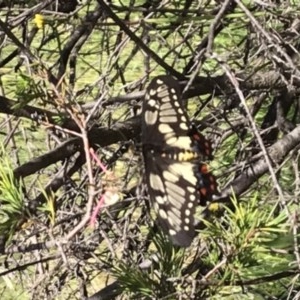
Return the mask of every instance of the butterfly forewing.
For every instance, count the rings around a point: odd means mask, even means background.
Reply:
[[[176,147],[180,149],[191,149],[191,140],[187,133],[189,130],[189,124],[187,115],[181,104],[179,83],[170,76],[159,76],[152,80],[148,87],[143,105],[142,142],[143,146],[150,145],[153,147],[157,145],[160,150],[167,150]]]

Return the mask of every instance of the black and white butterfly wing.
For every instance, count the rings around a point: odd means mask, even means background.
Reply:
[[[199,198],[199,192],[197,188],[198,176],[197,178],[198,165],[195,160],[198,156],[191,138],[188,134],[190,129],[190,124],[186,113],[181,102],[181,93],[178,83],[170,76],[159,76],[152,80],[148,87],[143,105],[142,120],[142,138],[143,153],[145,168],[145,178],[150,199],[158,215],[158,219],[163,229],[171,238],[174,244],[182,246],[189,246],[195,234],[194,225],[194,217],[195,211]]]
[[[145,158],[148,162],[145,167],[146,169],[146,181],[150,198],[154,208],[158,215],[158,221],[163,230],[170,236],[173,243],[177,245],[186,247],[190,245],[195,235],[194,224],[194,216],[198,198],[198,192],[196,188],[197,184],[197,179],[194,175],[193,164],[189,162],[179,162],[175,161],[171,158],[167,158],[155,157],[147,154]]]

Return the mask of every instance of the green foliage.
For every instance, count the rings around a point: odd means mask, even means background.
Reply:
[[[291,271],[295,258],[293,252],[293,236],[288,227],[288,218],[285,211],[276,212],[276,208],[271,205],[262,206],[258,194],[239,204],[236,199],[232,199],[232,208],[224,207],[225,211],[222,217],[213,221],[203,220],[207,227],[200,232],[201,243],[206,245],[207,250],[199,255],[197,248],[193,248],[189,253],[170,244],[163,235],[157,233],[153,239],[155,249],[146,260],[149,266],[145,268],[145,263],[137,265],[136,260],[128,261],[120,260],[114,268],[113,274],[119,281],[122,291],[131,299],[176,299],[184,293],[191,296],[193,291],[198,296],[205,295],[211,299],[218,299],[223,296],[227,299],[262,299],[261,295],[281,295],[286,293],[286,288],[290,283],[290,275],[284,276],[285,272]],[[183,275],[187,261],[201,262],[202,267],[195,272],[190,274],[189,278]],[[280,280],[274,281],[273,274],[278,274]],[[199,280],[199,272],[207,279]]]
[[[249,292],[248,297],[255,290],[263,295],[267,289],[272,290],[279,294],[287,289],[282,287],[283,282],[288,283],[289,277],[277,282],[268,278],[270,275],[291,270],[291,265],[295,258],[293,254],[293,236],[288,227],[288,219],[285,211],[280,211],[277,215],[271,205],[266,205],[262,206],[258,201],[258,193],[246,202],[237,203],[236,199],[232,199],[233,209],[225,208],[225,213],[221,220],[214,222],[203,220],[207,226],[206,230],[201,231],[201,236],[209,246],[209,255],[203,258],[208,265],[219,265],[218,269],[214,272],[211,278],[212,282],[218,282],[218,288],[213,291],[218,296],[224,296],[229,294],[236,290],[238,294],[243,294],[243,286],[246,285]],[[251,285],[251,280],[254,280],[255,284]],[[220,265],[220,257],[222,262]]]
[[[45,190],[41,188],[41,192],[44,196],[46,200],[46,201],[40,208],[39,206],[39,211],[40,211],[48,215],[48,217],[52,226],[55,224],[56,216],[55,198],[54,193],[47,194]]]
[[[149,256],[141,265],[137,265],[135,261],[125,262],[120,260],[115,268],[114,266],[113,272],[114,276],[118,279],[122,288],[130,297],[134,297],[134,299],[153,298],[158,299],[162,298],[167,299],[173,299],[168,297],[177,294],[181,289],[177,282],[182,277],[181,273],[184,261],[184,250],[173,246],[167,238],[160,232],[153,237],[154,249]]]
[[[41,97],[45,94],[44,93],[41,87],[41,82],[36,83],[34,79],[34,77],[28,75],[20,72],[17,79],[15,92],[18,99],[18,103],[14,107],[15,110],[20,109],[29,103],[33,100]]]
[[[8,157],[2,149],[2,154],[0,158],[0,203],[1,207],[0,214],[0,234],[11,236],[13,235],[15,230],[22,221],[25,211],[24,195],[22,190],[22,186],[21,182],[17,182],[14,176],[13,171],[12,165]]]

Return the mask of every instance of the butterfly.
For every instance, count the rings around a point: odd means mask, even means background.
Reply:
[[[214,176],[209,173],[206,165],[203,161],[211,156],[211,145],[190,121],[181,100],[181,92],[179,84],[173,77],[167,75],[154,78],[148,86],[143,103],[141,137],[145,173],[144,175],[150,200],[158,216],[158,221],[164,232],[168,234],[175,245],[186,247],[190,245],[195,235],[195,227],[194,229],[196,207],[200,204],[204,205],[209,200],[216,189],[216,182]]]

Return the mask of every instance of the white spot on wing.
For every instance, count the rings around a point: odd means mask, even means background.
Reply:
[[[158,93],[158,97],[162,99],[162,98],[169,97],[169,91],[166,85],[161,85],[163,86],[158,87],[157,92]]]
[[[172,224],[172,225],[177,231],[180,230],[182,222],[181,221],[180,211],[172,209],[171,211],[168,211],[168,218]]]
[[[145,113],[144,118],[146,124],[149,125],[153,125],[157,122],[158,112],[156,111],[151,111],[147,110]]]
[[[160,122],[165,123],[177,123],[178,121],[178,120],[177,116],[165,116],[161,117],[160,115]]]
[[[184,121],[180,123],[179,127],[183,130],[188,130],[188,127],[185,121]]]
[[[168,191],[176,194],[182,197],[186,194],[185,193],[184,189],[179,186],[178,185],[168,181],[165,182],[166,187],[168,190]]]
[[[177,182],[178,178],[178,176],[174,175],[174,173],[168,171],[168,170],[164,170],[166,171],[163,171],[163,177],[167,180],[171,182]]]
[[[163,190],[164,188],[164,186],[162,181],[160,177],[161,176],[159,176],[155,174],[151,173],[149,176],[149,182],[152,189],[157,190]]]
[[[176,141],[176,142],[171,144],[173,145],[171,146],[183,149],[190,150],[191,142],[191,141],[190,137],[186,136],[179,136]],[[169,126],[170,129],[174,132],[172,128]],[[174,134],[175,136],[175,133]]]
[[[174,193],[174,191],[167,190],[168,194],[168,200],[172,205],[175,208],[179,210],[181,210],[184,202],[186,200],[182,195]]]
[[[168,96],[161,98],[161,101],[166,103],[170,103],[170,97]]]
[[[159,124],[158,129],[161,133],[165,134],[167,133],[174,132],[170,125],[166,124]]]
[[[161,205],[163,205],[167,202],[166,201],[165,197],[159,196],[156,197],[156,202]]]
[[[147,103],[150,107],[155,107],[156,103],[157,103],[154,99],[150,99]]]
[[[163,209],[159,209],[158,214],[159,212],[159,216],[163,219],[168,219],[168,217],[166,213]]]
[[[189,198],[190,201],[194,202],[196,199],[195,195],[193,194],[191,194]]]
[[[163,103],[160,107],[161,110],[170,110],[170,108],[173,113],[174,115],[175,112],[172,105],[171,106],[170,102],[166,102],[168,103]]]
[[[176,143],[177,139],[178,138],[174,136],[172,137],[167,139],[166,142],[168,145],[172,145]]]
[[[190,186],[187,188],[188,190],[191,194],[195,192],[196,191],[195,187]]]
[[[177,234],[175,230],[171,229],[169,229],[169,233],[172,237],[173,236]]]
[[[154,89],[150,89],[149,91],[149,95],[153,96],[157,94],[157,91]]]

